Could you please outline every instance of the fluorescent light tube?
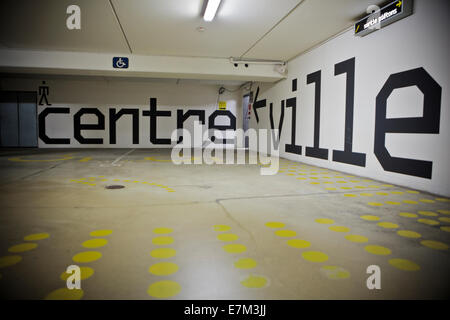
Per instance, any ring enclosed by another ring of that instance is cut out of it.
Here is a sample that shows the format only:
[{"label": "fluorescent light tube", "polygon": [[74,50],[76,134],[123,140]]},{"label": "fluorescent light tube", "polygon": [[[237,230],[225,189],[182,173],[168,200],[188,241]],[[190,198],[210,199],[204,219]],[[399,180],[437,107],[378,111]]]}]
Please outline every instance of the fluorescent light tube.
[{"label": "fluorescent light tube", "polygon": [[221,0],[208,0],[207,6],[204,15],[204,20],[207,21],[212,21],[214,18]]}]

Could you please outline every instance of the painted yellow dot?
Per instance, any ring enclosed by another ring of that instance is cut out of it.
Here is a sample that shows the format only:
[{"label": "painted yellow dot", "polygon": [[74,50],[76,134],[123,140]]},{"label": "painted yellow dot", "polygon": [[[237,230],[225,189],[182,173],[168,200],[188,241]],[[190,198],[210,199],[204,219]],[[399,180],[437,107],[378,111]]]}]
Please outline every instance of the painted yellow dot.
[{"label": "painted yellow dot", "polygon": [[90,236],[97,237],[101,237],[110,235],[112,232],[112,230],[108,230],[104,229],[105,230],[96,230],[91,232],[90,235]]},{"label": "painted yellow dot", "polygon": [[6,267],[14,265],[18,263],[22,260],[22,257],[18,255],[12,255],[8,256],[4,256],[0,257],[0,268]]},{"label": "painted yellow dot", "polygon": [[450,218],[448,217],[442,217],[438,219],[442,222],[450,223],[448,222],[450,222]]},{"label": "painted yellow dot", "polygon": [[436,201],[429,199],[419,199],[420,202],[427,203],[433,203]]},{"label": "painted yellow dot", "polygon": [[228,231],[232,228],[231,227],[227,225],[223,225],[221,224],[219,225],[215,225],[213,226],[214,230],[220,232]]},{"label": "painted yellow dot", "polygon": [[392,201],[387,201],[384,203],[392,205],[401,205],[401,203],[400,202]]},{"label": "painted yellow dot", "polygon": [[376,192],[377,195],[381,195],[386,196],[389,194],[385,192]]},{"label": "painted yellow dot", "polygon": [[316,219],[315,222],[321,224],[333,224],[334,222],[334,220],[326,218],[318,218],[320,219]]},{"label": "painted yellow dot", "polygon": [[424,240],[420,242],[422,245],[432,249],[441,250],[446,250],[448,249],[448,245],[444,243],[438,241],[428,240]]},{"label": "painted yellow dot", "polygon": [[36,241],[45,239],[49,237],[49,234],[47,233],[38,233],[34,234],[31,234],[24,237],[24,240],[27,241]]},{"label": "painted yellow dot", "polygon": [[400,195],[404,193],[405,192],[399,191],[392,191],[391,194]]},{"label": "painted yellow dot", "polygon": [[158,234],[169,234],[173,232],[173,229],[169,228],[161,227],[159,228],[157,228],[153,229],[153,233]]},{"label": "painted yellow dot", "polygon": [[344,194],[345,197],[355,197],[358,195],[352,194]]},{"label": "painted yellow dot", "polygon": [[67,288],[61,288],[53,291],[45,297],[45,300],[79,300],[83,298],[84,293],[82,289],[73,289],[71,290]]},{"label": "painted yellow dot", "polygon": [[411,204],[418,204],[418,202],[413,200],[403,200],[404,203]]},{"label": "painted yellow dot", "polygon": [[369,202],[368,205],[373,206],[382,206],[383,204],[382,203],[374,202]]},{"label": "painted yellow dot", "polygon": [[425,216],[438,216],[438,214],[434,212],[430,211],[418,211],[419,214]]},{"label": "painted yellow dot", "polygon": [[38,245],[35,243],[24,243],[16,245],[15,245],[9,248],[8,251],[12,253],[19,253],[29,251],[35,249]]},{"label": "painted yellow dot", "polygon": [[282,237],[292,237],[296,236],[296,232],[292,230],[276,230],[275,233],[277,236]]},{"label": "painted yellow dot", "polygon": [[363,243],[368,242],[368,238],[360,235],[355,235],[351,234],[353,235],[346,235],[345,238],[346,239],[349,241],[357,243]]},{"label": "painted yellow dot", "polygon": [[270,228],[282,228],[286,225],[284,223],[278,222],[268,222],[264,225]]},{"label": "painted yellow dot", "polygon": [[341,187],[341,189],[348,190],[352,189],[352,187]]},{"label": "painted yellow dot", "polygon": [[440,223],[440,222],[430,219],[418,219],[417,221],[421,223],[426,224],[432,226],[439,225]]},{"label": "painted yellow dot", "polygon": [[362,219],[368,221],[377,221],[381,219],[377,216],[371,215],[363,215],[359,217]]},{"label": "painted yellow dot", "polygon": [[387,255],[391,254],[391,250],[385,247],[380,246],[376,245],[367,245],[364,249],[368,252],[375,255]]},{"label": "painted yellow dot", "polygon": [[334,190],[337,190],[337,188],[332,187],[328,187],[324,189],[332,191]]},{"label": "painted yellow dot", "polygon": [[155,258],[162,259],[170,258],[176,255],[176,250],[172,248],[157,248],[159,249],[155,249],[150,252],[150,255]]},{"label": "painted yellow dot", "polygon": [[222,247],[225,252],[230,253],[242,253],[247,251],[247,249],[245,245],[239,244],[227,244]]},{"label": "painted yellow dot", "polygon": [[319,251],[307,251],[302,253],[302,257],[306,260],[311,262],[315,262],[319,263],[324,262],[328,260],[328,256],[324,253]]},{"label": "painted yellow dot", "polygon": [[444,226],[440,227],[441,230],[446,232],[450,232],[450,226]]},{"label": "painted yellow dot", "polygon": [[350,277],[350,273],[348,271],[341,267],[335,266],[324,266],[320,269],[322,274],[323,274],[328,278],[334,280],[345,279]]},{"label": "painted yellow dot", "polygon": [[[94,269],[93,269],[89,267],[83,267],[80,267],[80,280],[84,280],[90,278],[94,273]],[[71,274],[68,273],[64,271],[60,276],[61,280],[66,281]]]},{"label": "painted yellow dot", "polygon": [[218,240],[228,242],[234,241],[238,240],[239,237],[235,234],[227,233],[229,234],[219,234],[217,237]]},{"label": "painted yellow dot", "polygon": [[401,230],[397,231],[397,234],[403,237],[412,238],[420,238],[421,236],[421,234],[413,231],[405,230]]},{"label": "painted yellow dot", "polygon": [[329,230],[336,232],[349,232],[350,230],[350,228],[343,226],[331,226],[330,225]]},{"label": "painted yellow dot", "polygon": [[395,259],[391,259],[389,260],[389,264],[401,270],[406,271],[416,271],[420,270],[420,266],[417,264],[409,260],[396,258]]},{"label": "painted yellow dot", "polygon": [[251,275],[249,276],[243,280],[241,282],[242,285],[248,288],[261,288],[267,285],[267,280],[265,277],[261,276],[253,275]]},{"label": "painted yellow dot", "polygon": [[163,281],[159,281],[154,283],[150,285],[147,291],[148,294],[153,297],[158,298],[169,298],[175,296],[181,291],[181,287],[180,284],[174,281],[169,280],[165,280]]},{"label": "painted yellow dot", "polygon": [[419,194],[420,192],[412,190],[407,190],[406,192],[413,194]]},{"label": "painted yellow dot", "polygon": [[161,263],[156,263],[149,267],[149,273],[151,273],[158,276],[163,276],[170,275],[177,272],[179,268],[177,264],[170,262],[159,262]]},{"label": "painted yellow dot", "polygon": [[406,212],[403,212],[399,213],[399,217],[400,216],[408,218],[414,218],[418,217],[418,215],[413,213]]},{"label": "painted yellow dot", "polygon": [[253,268],[257,266],[257,262],[253,259],[249,258],[241,258],[235,262],[234,265],[236,268],[243,269],[249,269]]},{"label": "painted yellow dot", "polygon": [[91,239],[86,241],[82,243],[82,246],[86,248],[97,248],[105,246],[108,242],[108,240],[100,238],[95,238],[97,239]]},{"label": "painted yellow dot", "polygon": [[310,247],[311,243],[308,241],[300,239],[291,239],[286,242],[289,246],[290,246],[294,248],[306,248]]},{"label": "painted yellow dot", "polygon": [[383,228],[390,229],[394,229],[400,227],[397,224],[389,222],[379,222],[377,225]]},{"label": "painted yellow dot", "polygon": [[99,252],[95,251],[86,251],[77,254],[72,258],[74,262],[83,263],[92,262],[97,260],[101,258],[102,256],[103,255]]},{"label": "painted yellow dot", "polygon": [[442,214],[450,214],[450,210],[438,210],[436,211]]},{"label": "painted yellow dot", "polygon": [[152,243],[156,245],[166,245],[171,244],[175,241],[174,240],[172,237],[168,236],[159,236],[161,237],[156,237],[152,239]]},{"label": "painted yellow dot", "polygon": [[315,185],[317,185],[321,183],[319,182],[310,182],[310,184]]},{"label": "painted yellow dot", "polygon": [[373,194],[371,193],[362,193],[359,195],[364,196],[373,196]]}]

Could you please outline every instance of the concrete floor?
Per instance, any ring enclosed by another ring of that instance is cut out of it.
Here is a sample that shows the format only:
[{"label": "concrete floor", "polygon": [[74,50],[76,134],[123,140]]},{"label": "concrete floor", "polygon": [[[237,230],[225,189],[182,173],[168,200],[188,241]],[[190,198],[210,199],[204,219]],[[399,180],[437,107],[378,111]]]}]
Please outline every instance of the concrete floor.
[{"label": "concrete floor", "polygon": [[[346,174],[281,159],[281,170],[276,176],[260,176],[259,165],[175,165],[170,162],[170,150],[152,149],[137,149],[124,156],[129,150],[121,149],[46,150],[42,149],[0,150],[0,290],[2,298],[42,299],[47,298],[98,299],[395,299],[449,298],[449,254],[450,204],[449,199]],[[82,267],[81,290],[67,291],[62,274],[71,263]],[[368,265],[378,265],[381,269],[381,290],[369,290],[366,285]],[[123,184],[125,189],[109,190],[104,187],[111,184]]]}]

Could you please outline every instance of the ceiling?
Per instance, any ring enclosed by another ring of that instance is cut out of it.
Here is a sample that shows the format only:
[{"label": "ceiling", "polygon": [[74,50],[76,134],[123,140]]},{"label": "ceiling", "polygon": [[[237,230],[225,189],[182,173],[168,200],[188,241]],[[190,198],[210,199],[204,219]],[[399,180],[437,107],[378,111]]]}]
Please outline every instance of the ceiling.
[{"label": "ceiling", "polygon": [[[371,4],[380,4],[386,1],[363,0],[223,0],[213,21],[205,22],[202,17],[205,0],[12,0],[1,0],[0,5],[0,48],[13,48],[35,50],[51,50],[64,51],[178,56],[189,57],[239,57],[265,59],[288,60],[322,42],[352,25]],[[66,8],[73,3],[81,7],[81,30],[67,30],[66,25]],[[204,32],[196,31],[199,26],[206,28]]]}]

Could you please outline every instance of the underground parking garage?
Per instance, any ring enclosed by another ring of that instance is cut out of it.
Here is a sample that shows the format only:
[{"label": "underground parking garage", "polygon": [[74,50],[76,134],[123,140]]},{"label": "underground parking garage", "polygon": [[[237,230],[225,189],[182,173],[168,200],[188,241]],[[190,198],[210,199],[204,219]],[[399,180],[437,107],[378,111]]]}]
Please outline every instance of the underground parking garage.
[{"label": "underground parking garage", "polygon": [[264,315],[264,305],[274,300],[362,300],[449,299],[450,163],[449,57],[448,22],[450,11],[448,1],[329,1],[297,0],[275,1],[198,0],[180,1],[19,1],[3,1],[1,5],[0,73],[0,294],[6,300],[153,300],[192,301],[183,315],[196,315],[203,300],[258,301],[259,307],[226,310]]}]

